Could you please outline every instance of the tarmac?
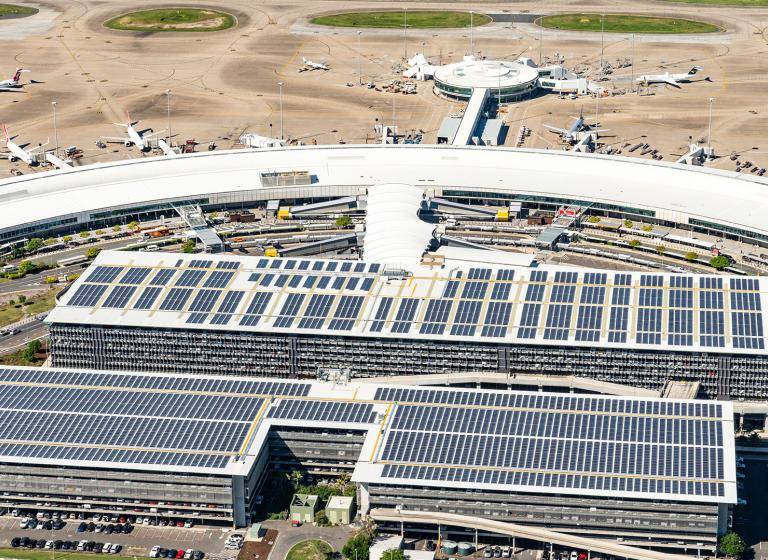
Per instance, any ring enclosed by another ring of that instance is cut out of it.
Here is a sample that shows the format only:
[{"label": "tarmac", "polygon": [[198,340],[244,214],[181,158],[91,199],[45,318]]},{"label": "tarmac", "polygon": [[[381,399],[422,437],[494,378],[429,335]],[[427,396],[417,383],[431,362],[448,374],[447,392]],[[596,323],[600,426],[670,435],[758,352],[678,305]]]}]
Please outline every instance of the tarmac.
[{"label": "tarmac", "polygon": [[[357,85],[360,81],[381,86],[398,77],[395,70],[405,56],[423,51],[433,63],[455,62],[470,51],[469,30],[367,30],[323,28],[308,23],[312,15],[344,9],[382,7],[385,3],[294,0],[253,3],[246,0],[221,0],[216,6],[237,16],[236,28],[212,33],[148,33],[115,31],[103,27],[103,21],[137,6],[128,0],[71,2],[52,0],[39,3],[40,13],[28,18],[0,21],[0,73],[10,75],[17,65],[31,69],[22,78],[33,81],[22,92],[0,93],[0,119],[21,142],[48,143],[47,148],[77,146],[85,151],[78,164],[147,156],[116,143],[102,149],[95,146],[96,139],[121,133],[112,123],[141,119],[140,128],[169,129],[167,90],[170,94],[170,131],[177,144],[193,138],[204,146],[213,140],[219,148],[236,147],[239,135],[246,131],[277,137],[282,126],[284,136],[294,142],[327,144],[376,142],[374,125],[396,123],[401,131],[424,131],[424,142],[433,142],[442,119],[463,106],[434,95],[429,82],[419,82],[416,95],[393,94]],[[506,145],[512,145],[521,124],[534,129],[523,147],[563,149],[558,136],[542,128],[544,123],[567,128],[571,116],[582,112],[608,130],[602,140],[618,148],[629,142],[647,141],[671,162],[686,151],[689,141],[707,141],[710,101],[712,108],[712,143],[717,153],[726,156],[734,151],[762,166],[768,166],[764,132],[768,127],[768,113],[763,100],[768,82],[763,61],[768,50],[768,9],[708,6],[647,0],[586,0],[578,5],[578,11],[638,13],[698,18],[723,26],[723,34],[674,36],[605,34],[604,45],[600,34],[543,30],[531,23],[497,22],[473,30],[473,52],[480,57],[514,59],[524,55],[544,62],[559,53],[569,66],[596,69],[601,58],[612,63],[634,56],[634,66],[618,69],[602,85],[631,90],[632,78],[647,73],[683,72],[698,64],[711,80],[684,84],[681,89],[654,85],[645,91],[603,98],[558,99],[557,95],[543,95],[508,107],[503,114],[510,127]],[[469,9],[501,13],[505,19],[573,10],[573,4],[563,1],[525,1],[508,4],[468,2],[430,2],[430,8]],[[330,64],[331,71],[298,72],[302,57]],[[736,164],[724,156],[711,165],[732,170]],[[400,2],[397,7],[417,9],[424,3]],[[53,126],[52,101],[57,101],[57,130]],[[1,161],[0,177],[7,174],[10,163]],[[18,162],[15,166],[24,173],[35,172]],[[204,1],[190,0],[189,5],[209,6]]]}]

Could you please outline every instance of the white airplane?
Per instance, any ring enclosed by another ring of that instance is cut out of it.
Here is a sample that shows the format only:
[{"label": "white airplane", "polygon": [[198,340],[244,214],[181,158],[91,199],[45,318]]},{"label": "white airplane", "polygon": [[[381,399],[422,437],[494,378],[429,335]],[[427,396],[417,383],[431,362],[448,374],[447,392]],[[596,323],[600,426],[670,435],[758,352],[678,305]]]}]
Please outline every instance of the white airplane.
[{"label": "white airplane", "polygon": [[23,162],[30,166],[36,166],[40,163],[39,156],[43,149],[48,144],[48,140],[45,144],[40,144],[36,147],[29,150],[26,149],[29,143],[20,145],[13,142],[17,136],[11,137],[8,134],[7,129],[5,124],[2,125],[6,147],[9,151],[3,155],[11,162],[14,162],[18,160]]},{"label": "white airplane", "polygon": [[600,125],[596,123],[593,125],[589,125],[585,120],[582,113],[577,117],[573,117],[574,121],[568,129],[564,129],[545,124],[542,126],[553,132],[560,134],[563,141],[573,144],[585,137],[583,133],[588,132],[596,133],[608,131],[609,129],[592,128]]},{"label": "white airplane", "polygon": [[119,143],[123,143],[126,147],[135,146],[139,148],[142,152],[149,152],[152,148],[151,142],[165,131],[164,130],[155,132],[150,128],[142,130],[137,130],[134,126],[141,121],[131,121],[129,114],[127,124],[118,123],[114,123],[116,126],[125,127],[126,131],[126,136],[121,138],[117,137],[101,137],[105,142]]},{"label": "white airplane", "polygon": [[302,56],[303,65],[304,63],[304,68],[299,71],[306,70],[322,70],[326,71],[331,69],[327,64],[315,62],[308,59]]},{"label": "white airplane", "polygon": [[[667,72],[663,74],[653,75],[642,75],[635,81],[645,84],[667,84],[679,89],[680,87],[679,83],[688,83],[694,80],[698,72],[704,69],[699,66],[694,66],[686,73],[681,73],[671,74]],[[699,80],[708,80],[708,77],[703,77]]]},{"label": "white airplane", "polygon": [[18,91],[23,85],[20,80],[21,73],[30,71],[22,68],[17,68],[12,78],[5,80],[0,81],[0,91]]}]

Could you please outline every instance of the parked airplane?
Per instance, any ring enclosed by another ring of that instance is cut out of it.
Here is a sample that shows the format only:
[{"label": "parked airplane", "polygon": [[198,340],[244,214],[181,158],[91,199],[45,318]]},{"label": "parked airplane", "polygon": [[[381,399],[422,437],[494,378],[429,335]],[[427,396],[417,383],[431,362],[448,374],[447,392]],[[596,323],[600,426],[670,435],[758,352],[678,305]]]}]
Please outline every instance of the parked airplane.
[{"label": "parked airplane", "polygon": [[30,71],[22,68],[17,68],[12,78],[5,80],[0,81],[0,91],[18,91],[23,85],[20,80],[21,73]]},{"label": "parked airplane", "polygon": [[126,127],[126,136],[121,138],[117,137],[100,137],[104,141],[114,143],[123,143],[126,147],[135,146],[139,148],[142,152],[151,152],[153,140],[166,131],[153,132],[151,128],[142,130],[138,130],[134,127],[141,121],[131,121],[129,114],[127,124],[113,123],[117,126]]},{"label": "parked airplane", "polygon": [[302,56],[302,60],[304,65],[299,71],[323,70],[326,71],[331,69],[327,64],[315,62],[303,57]]},{"label": "parked airplane", "polygon": [[19,160],[30,166],[35,166],[39,164],[40,160],[40,154],[42,154],[44,146],[48,145],[48,141],[44,144],[40,144],[36,147],[29,150],[26,149],[29,143],[20,145],[13,142],[17,136],[11,137],[8,134],[7,129],[5,124],[2,125],[6,147],[9,151],[3,155],[7,157],[9,161],[13,162]]},{"label": "parked airplane", "polygon": [[545,124],[542,126],[553,132],[560,134],[563,141],[573,144],[583,138],[584,135],[581,133],[588,132],[595,133],[609,131],[606,129],[593,128],[600,125],[596,123],[593,125],[589,125],[585,120],[582,113],[577,117],[573,117],[574,121],[568,129],[564,129]]},{"label": "parked airplane", "polygon": [[[702,71],[704,69],[699,66],[694,66],[686,73],[681,73],[671,74],[667,72],[663,74],[651,75],[642,75],[637,78],[637,82],[644,84],[667,84],[679,89],[680,87],[679,83],[688,83],[694,80],[698,72]],[[702,77],[698,80],[709,80],[709,77]]]}]

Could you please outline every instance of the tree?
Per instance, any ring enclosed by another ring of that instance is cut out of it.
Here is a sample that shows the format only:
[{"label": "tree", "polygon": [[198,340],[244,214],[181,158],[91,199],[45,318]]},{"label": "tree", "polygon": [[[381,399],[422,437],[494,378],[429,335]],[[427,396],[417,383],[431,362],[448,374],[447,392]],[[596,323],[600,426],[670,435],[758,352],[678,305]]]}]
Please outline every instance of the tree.
[{"label": "tree", "polygon": [[723,255],[717,255],[711,259],[709,265],[718,270],[723,270],[730,265],[730,259]]},{"label": "tree", "polygon": [[360,531],[349,539],[342,549],[342,553],[347,559],[365,560],[369,560],[369,550],[372,540],[372,536],[368,533],[364,531]]},{"label": "tree", "polygon": [[633,227],[633,223],[631,220],[627,219],[623,221],[623,223],[626,228],[631,228]]},{"label": "tree", "polygon": [[735,532],[729,532],[722,537],[719,545],[720,551],[729,556],[736,558],[740,558],[746,550],[746,544],[742,538]]},{"label": "tree", "polygon": [[316,512],[314,521],[316,525],[322,527],[331,525],[324,509],[321,509]]},{"label": "tree", "polygon": [[351,217],[347,216],[341,216],[335,220],[335,225],[340,228],[345,228],[349,227],[352,223]]},{"label": "tree", "polygon": [[132,221],[128,223],[127,226],[130,230],[134,230],[138,229],[139,225],[140,224],[136,221]]},{"label": "tree", "polygon": [[185,253],[194,253],[196,248],[196,245],[195,240],[190,239],[190,240],[185,241],[182,245],[182,252]]},{"label": "tree", "polygon": [[21,355],[22,359],[28,362],[32,362],[35,358],[35,355],[41,350],[42,346],[40,340],[31,340],[27,345],[23,351]]},{"label": "tree", "polygon": [[58,280],[56,276],[46,276],[45,281],[46,284],[52,284],[57,283]]},{"label": "tree", "polygon": [[27,300],[27,298],[26,296],[22,294],[23,295],[19,295],[18,300],[20,304],[24,304]]},{"label": "tree", "polygon": [[601,220],[599,216],[591,215],[586,220],[590,223],[599,223]]},{"label": "tree", "polygon": [[687,261],[692,262],[697,260],[699,256],[697,252],[692,251],[690,251],[686,253],[684,257]]},{"label": "tree", "polygon": [[121,226],[119,225],[115,225],[110,229],[115,232],[119,232],[121,230]]},{"label": "tree", "polygon": [[633,239],[628,242],[629,246],[633,249],[637,248],[641,246],[641,242],[639,240]]},{"label": "tree", "polygon": [[30,273],[35,272],[40,267],[31,261],[22,261],[18,266],[18,271],[22,276]]},{"label": "tree", "polygon": [[27,243],[25,247],[26,252],[33,253],[39,250],[44,244],[43,240],[39,238],[31,238]]},{"label": "tree", "polygon": [[405,560],[404,552],[400,549],[391,549],[384,552],[381,557],[381,560]]},{"label": "tree", "polygon": [[298,470],[294,470],[288,475],[289,479],[293,486],[295,488],[299,486],[303,480],[303,473]]},{"label": "tree", "polygon": [[53,245],[58,242],[56,238],[48,238],[44,241],[44,245],[47,246]]},{"label": "tree", "polygon": [[72,237],[71,235],[66,235],[62,237],[62,241],[66,243],[67,243],[71,242],[73,238]]},{"label": "tree", "polygon": [[659,255],[663,255],[664,254],[666,250],[665,246],[661,245],[657,245],[659,246],[656,246],[656,250]]},{"label": "tree", "polygon": [[84,239],[90,237],[91,233],[88,231],[84,231],[79,233],[79,236]]},{"label": "tree", "polygon": [[86,250],[86,258],[91,259],[97,258],[96,257],[101,251],[101,249],[94,247],[92,247]]}]

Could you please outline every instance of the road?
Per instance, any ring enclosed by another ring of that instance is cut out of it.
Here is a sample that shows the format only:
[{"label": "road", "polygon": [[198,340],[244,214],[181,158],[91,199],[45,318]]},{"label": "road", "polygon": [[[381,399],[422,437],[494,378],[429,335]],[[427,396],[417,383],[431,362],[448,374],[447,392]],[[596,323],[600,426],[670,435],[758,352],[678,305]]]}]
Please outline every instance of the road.
[{"label": "road", "polygon": [[268,520],[262,522],[262,526],[269,529],[275,529],[279,531],[278,537],[270,555],[270,560],[284,560],[291,548],[300,542],[311,539],[318,539],[326,542],[336,551],[340,551],[348,540],[355,532],[347,526],[319,527],[307,524],[295,528],[287,521],[280,521]]},{"label": "road", "polygon": [[19,333],[12,335],[7,335],[0,338],[0,355],[11,353],[23,348],[26,344],[32,340],[39,339],[47,336],[49,331],[47,326],[42,321],[34,320],[18,327]]}]

